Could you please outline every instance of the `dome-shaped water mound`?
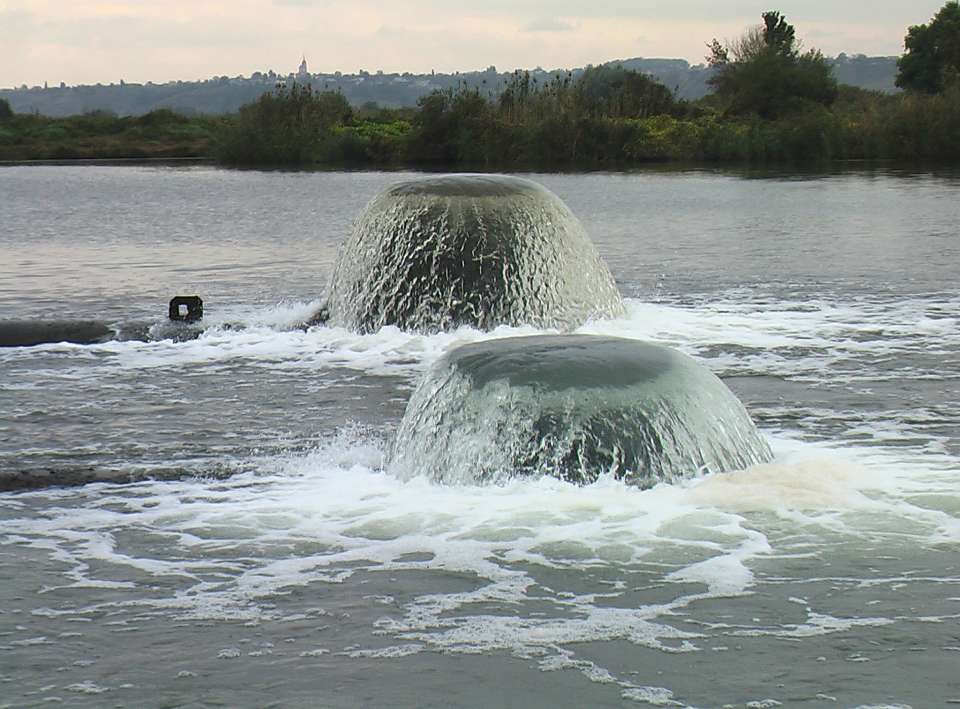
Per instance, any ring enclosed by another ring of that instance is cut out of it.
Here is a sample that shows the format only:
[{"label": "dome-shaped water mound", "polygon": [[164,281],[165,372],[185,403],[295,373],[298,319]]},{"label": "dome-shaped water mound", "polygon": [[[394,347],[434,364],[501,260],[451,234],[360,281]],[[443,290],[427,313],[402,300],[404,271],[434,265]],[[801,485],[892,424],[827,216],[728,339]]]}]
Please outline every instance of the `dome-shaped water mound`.
[{"label": "dome-shaped water mound", "polygon": [[464,324],[489,330],[499,325],[531,325],[543,328],[573,329],[591,317],[615,316],[623,313],[623,302],[611,275],[577,219],[556,195],[530,180],[504,176],[460,175],[414,180],[393,185],[371,201],[343,246],[327,293],[328,322],[362,332],[373,332],[386,325],[426,332],[449,330]]},{"label": "dome-shaped water mound", "polygon": [[606,472],[641,487],[707,472],[724,472],[771,460],[773,455],[741,403],[715,375],[687,355],[662,346],[621,338],[581,335],[500,338],[453,348],[432,367],[410,400],[391,454],[390,471],[405,478],[422,475],[443,483],[495,482],[518,476],[547,475],[578,483],[590,483]]}]

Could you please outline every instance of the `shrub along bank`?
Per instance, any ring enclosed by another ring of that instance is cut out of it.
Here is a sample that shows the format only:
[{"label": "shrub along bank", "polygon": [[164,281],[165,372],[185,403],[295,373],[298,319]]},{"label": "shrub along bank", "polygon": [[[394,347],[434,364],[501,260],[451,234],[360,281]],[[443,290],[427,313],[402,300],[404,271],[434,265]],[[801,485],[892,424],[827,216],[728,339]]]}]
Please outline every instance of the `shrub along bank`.
[{"label": "shrub along bank", "polygon": [[938,94],[905,93],[891,96],[842,86],[832,106],[819,106],[771,120],[756,115],[730,116],[709,105],[686,105],[665,113],[643,116],[589,115],[568,110],[506,116],[493,101],[470,92],[435,95],[417,109],[352,111],[320,125],[286,126],[274,131],[269,120],[252,132],[240,116],[186,117],[162,110],[137,118],[120,118],[103,112],[60,119],[18,114],[0,121],[0,160],[206,157],[234,165],[287,165],[420,166],[483,169],[574,167],[588,168],[623,167],[654,161],[790,162],[859,159],[960,162],[960,87]]},{"label": "shrub along bank", "polygon": [[[840,86],[838,98],[829,106],[811,106],[789,115],[768,119],[755,114],[731,116],[709,105],[676,106],[669,112],[643,116],[616,116],[557,110],[532,111],[516,116],[506,115],[499,105],[470,91],[429,96],[414,113],[383,111],[375,118],[358,116],[314,128],[309,141],[298,142],[300,149],[279,149],[256,154],[231,152],[229,142],[222,143],[218,156],[223,162],[237,164],[291,163],[300,164],[407,165],[472,168],[624,167],[650,161],[707,161],[766,162],[871,159],[944,162],[960,160],[960,89],[938,95],[902,94],[893,96]],[[276,160],[280,155],[296,155],[293,161]]]},{"label": "shrub along bank", "polygon": [[213,143],[232,121],[231,117],[186,117],[164,108],[139,117],[121,117],[105,112],[95,112],[63,118],[53,118],[29,114],[11,114],[4,116],[4,111],[0,110],[0,160],[81,159],[149,158],[168,157],[206,157],[211,155]]}]

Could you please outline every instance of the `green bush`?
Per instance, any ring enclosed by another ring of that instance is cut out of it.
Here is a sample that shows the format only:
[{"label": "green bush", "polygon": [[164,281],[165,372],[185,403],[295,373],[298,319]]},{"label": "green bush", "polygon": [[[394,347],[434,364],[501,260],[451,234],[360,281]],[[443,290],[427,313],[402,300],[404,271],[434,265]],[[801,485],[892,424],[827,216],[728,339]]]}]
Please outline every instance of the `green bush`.
[{"label": "green bush", "polygon": [[255,101],[242,107],[238,114],[236,124],[225,130],[218,143],[217,152],[221,161],[237,164],[303,164],[312,162],[322,154],[324,144],[329,138],[334,128],[347,122],[352,116],[351,108],[342,94],[331,92],[315,93],[309,85],[303,86],[295,84],[289,88],[281,88],[274,92],[263,94]]},{"label": "green bush", "polygon": [[725,112],[731,115],[757,115],[768,120],[811,110],[817,105],[830,105],[837,96],[838,88],[830,67],[820,52],[814,49],[801,54],[795,36],[795,31],[778,12],[767,12],[762,15],[764,23],[760,31],[749,31],[729,48],[714,40],[711,46],[712,56],[708,59],[716,71],[710,81]]},{"label": "green bush", "polygon": [[189,123],[190,119],[183,115],[167,108],[157,108],[135,119],[136,124],[150,128],[157,128],[161,126],[180,125]]}]

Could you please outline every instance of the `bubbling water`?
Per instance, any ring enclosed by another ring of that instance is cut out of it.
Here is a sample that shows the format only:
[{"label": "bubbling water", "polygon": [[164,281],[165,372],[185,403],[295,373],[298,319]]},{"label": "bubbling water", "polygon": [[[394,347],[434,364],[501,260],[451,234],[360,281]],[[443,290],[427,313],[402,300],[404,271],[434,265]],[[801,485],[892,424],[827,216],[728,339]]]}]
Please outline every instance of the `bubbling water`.
[{"label": "bubbling water", "polygon": [[374,332],[387,325],[420,332],[446,331],[466,324],[486,331],[503,324],[572,330],[590,318],[621,315],[625,308],[613,279],[579,221],[559,198],[543,187],[526,179],[505,176],[457,175],[401,182],[385,190],[368,205],[342,249],[328,291],[329,323],[360,332]]},{"label": "bubbling water", "polygon": [[423,475],[440,482],[460,484],[503,480],[520,475],[551,475],[570,482],[589,483],[607,473],[641,487],[706,472],[725,472],[772,460],[772,454],[741,403],[715,375],[688,356],[660,345],[613,337],[568,335],[520,337],[484,341],[455,348],[436,363],[412,396],[391,453],[390,470],[405,478]]}]

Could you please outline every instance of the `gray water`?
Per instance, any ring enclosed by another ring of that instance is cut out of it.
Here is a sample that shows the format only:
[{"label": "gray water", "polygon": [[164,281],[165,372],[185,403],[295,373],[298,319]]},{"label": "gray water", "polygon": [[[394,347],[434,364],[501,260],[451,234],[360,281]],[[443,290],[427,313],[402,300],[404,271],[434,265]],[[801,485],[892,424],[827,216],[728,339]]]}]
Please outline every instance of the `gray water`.
[{"label": "gray water", "polygon": [[584,488],[545,478],[484,487],[434,485],[421,477],[402,481],[383,471],[384,459],[417,378],[450,347],[491,337],[537,334],[534,327],[412,335],[389,327],[363,336],[336,327],[293,328],[319,304],[340,243],[369,199],[406,173],[240,172],[201,167],[20,166],[0,168],[0,310],[4,317],[162,319],[171,295],[197,292],[205,298],[207,332],[194,342],[122,342],[0,350],[0,478],[54,482],[85,478],[129,481],[0,493],[0,706],[459,706],[934,707],[960,700],[960,499],[957,397],[960,388],[958,174],[859,170],[826,174],[776,174],[696,170],[580,175],[528,175],[560,196],[586,228],[628,301],[625,317],[585,324],[578,332],[647,339],[676,347],[703,362],[740,396],[776,454],[772,464],[640,491],[606,478]]}]

